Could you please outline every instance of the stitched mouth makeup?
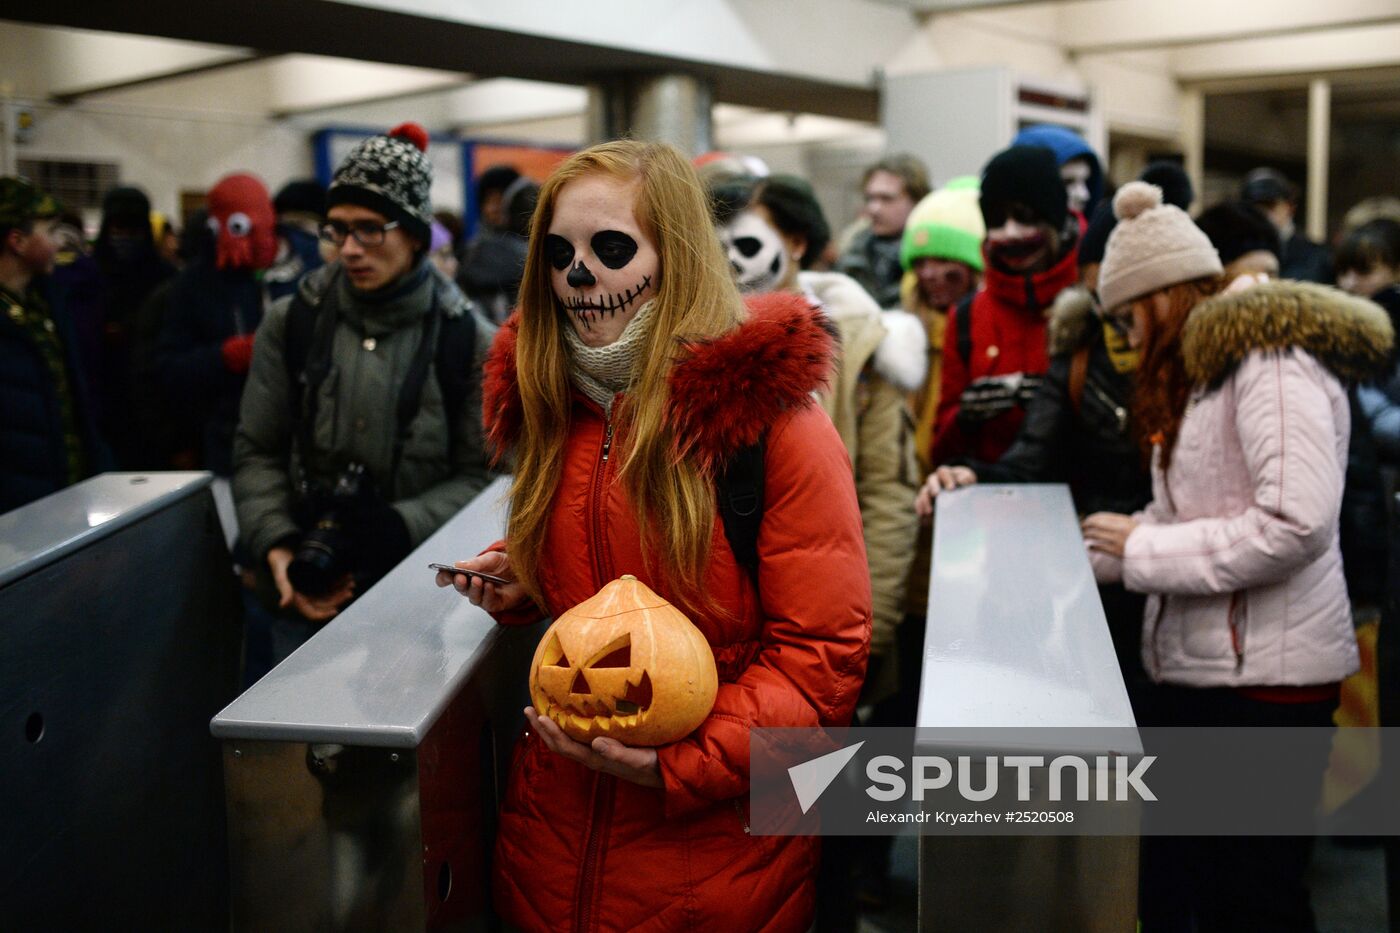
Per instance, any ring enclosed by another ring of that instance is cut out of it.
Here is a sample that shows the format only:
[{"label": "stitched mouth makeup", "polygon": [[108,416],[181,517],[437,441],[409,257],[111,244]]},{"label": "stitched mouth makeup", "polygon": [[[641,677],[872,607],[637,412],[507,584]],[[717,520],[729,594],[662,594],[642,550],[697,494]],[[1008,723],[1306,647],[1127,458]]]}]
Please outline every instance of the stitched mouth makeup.
[{"label": "stitched mouth makeup", "polygon": [[578,296],[566,296],[563,300],[566,309],[580,320],[586,328],[590,329],[593,322],[605,315],[612,317],[620,311],[625,311],[644,293],[651,287],[652,277],[648,275],[643,277],[641,282],[623,292],[619,292],[590,297]]}]

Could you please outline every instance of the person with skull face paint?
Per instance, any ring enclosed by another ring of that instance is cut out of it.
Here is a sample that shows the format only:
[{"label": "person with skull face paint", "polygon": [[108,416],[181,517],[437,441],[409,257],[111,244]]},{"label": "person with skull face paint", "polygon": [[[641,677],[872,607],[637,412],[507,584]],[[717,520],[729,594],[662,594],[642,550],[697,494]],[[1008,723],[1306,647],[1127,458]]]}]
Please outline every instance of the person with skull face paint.
[{"label": "person with skull face paint", "polygon": [[[486,371],[485,410],[489,440],[516,463],[507,539],[457,566],[503,575],[516,582],[501,586],[460,575],[438,575],[505,623],[529,623],[580,604],[622,574],[632,574],[691,618],[713,649],[720,684],[712,712],[690,737],[658,748],[632,748],[605,736],[583,746],[528,708],[501,814],[494,870],[496,906],[508,923],[527,930],[624,929],[806,930],[814,913],[816,838],[772,837],[760,847],[745,830],[750,728],[849,723],[865,670],[872,610],[858,503],[841,437],[811,396],[829,377],[835,345],[823,315],[800,296],[779,293],[743,300],[733,282],[695,172],[682,155],[666,144],[623,140],[594,146],[565,160],[539,191],[519,308],[499,333]],[[762,439],[764,454],[764,508],[753,575],[734,556],[717,509],[716,482],[729,458]]]},{"label": "person with skull face paint", "polygon": [[999,459],[1014,439],[1047,365],[1047,318],[1057,294],[1077,281],[1078,220],[1069,212],[1054,153],[1040,146],[1012,146],[993,157],[982,172],[980,203],[987,231],[983,251],[986,267],[983,284],[968,305],[949,312],[946,333],[955,336],[944,356],[938,412],[928,461],[933,467],[962,456],[991,462]]},{"label": "person with skull face paint", "polygon": [[1068,128],[1052,124],[1038,124],[1022,130],[1012,141],[1012,145],[1041,146],[1049,149],[1055,154],[1067,199],[1068,209],[1080,218],[1081,230],[1088,218],[1092,216],[1102,196],[1104,181],[1102,164],[1098,156],[1081,135]]},{"label": "person with skull face paint", "polygon": [[[841,351],[832,387],[818,396],[842,438],[853,465],[870,571],[873,613],[870,659],[861,704],[876,704],[877,714],[863,725],[898,725],[879,716],[880,706],[900,689],[902,624],[906,589],[919,524],[907,507],[917,485],[918,470],[905,399],[924,380],[928,339],[918,318],[902,309],[884,312],[857,282],[841,272],[817,272],[810,269],[828,241],[829,227],[809,185],[799,177],[776,175],[766,178],[736,178],[712,188],[715,218],[741,290],[746,293],[785,292],[804,295],[823,311],[838,333]],[[888,863],[888,851],[878,841],[829,840],[822,853],[818,931],[855,930],[857,876],[872,864]]]},{"label": "person with skull face paint", "polygon": [[823,407],[832,418],[853,464],[862,516],[874,607],[870,666],[861,699],[873,703],[893,693],[897,666],[894,660],[895,630],[902,618],[902,604],[917,526],[907,507],[917,483],[912,434],[908,429],[904,396],[918,387],[927,366],[920,348],[928,342],[918,318],[899,309],[883,313],[864,289],[844,273],[809,271],[829,239],[829,227],[808,183],[788,174],[762,178],[739,178],[712,189],[715,217],[741,292],[748,294],[783,292],[804,295],[820,308],[838,333],[841,350],[831,388],[818,394]]}]

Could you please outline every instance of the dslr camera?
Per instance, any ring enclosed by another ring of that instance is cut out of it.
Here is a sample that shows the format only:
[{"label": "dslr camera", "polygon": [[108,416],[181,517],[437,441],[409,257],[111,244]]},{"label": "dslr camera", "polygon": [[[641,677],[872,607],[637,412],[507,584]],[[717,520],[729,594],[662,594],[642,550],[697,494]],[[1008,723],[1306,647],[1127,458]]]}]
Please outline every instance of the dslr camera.
[{"label": "dslr camera", "polygon": [[310,597],[319,597],[330,593],[344,576],[360,569],[359,541],[362,533],[360,516],[379,500],[372,478],[362,463],[351,462],[337,477],[329,489],[318,483],[304,479],[300,483],[302,527],[308,529],[295,549],[293,559],[288,568],[288,579],[296,590]]}]

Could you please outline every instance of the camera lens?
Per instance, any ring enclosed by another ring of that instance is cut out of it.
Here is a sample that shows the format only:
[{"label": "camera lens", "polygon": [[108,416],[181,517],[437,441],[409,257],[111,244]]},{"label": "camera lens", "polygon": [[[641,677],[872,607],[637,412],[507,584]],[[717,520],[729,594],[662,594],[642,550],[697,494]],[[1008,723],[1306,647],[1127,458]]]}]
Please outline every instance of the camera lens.
[{"label": "camera lens", "polygon": [[288,569],[288,579],[297,591],[312,597],[324,596],[333,590],[340,578],[349,572],[348,545],[343,529],[338,522],[322,520],[302,540]]}]

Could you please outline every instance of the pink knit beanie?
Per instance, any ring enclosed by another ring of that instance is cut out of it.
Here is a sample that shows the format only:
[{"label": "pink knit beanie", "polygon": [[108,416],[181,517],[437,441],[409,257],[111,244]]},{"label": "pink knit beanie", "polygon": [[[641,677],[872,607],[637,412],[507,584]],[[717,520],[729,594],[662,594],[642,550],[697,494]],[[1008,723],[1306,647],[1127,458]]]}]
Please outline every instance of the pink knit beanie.
[{"label": "pink knit beanie", "polygon": [[1216,250],[1205,235],[1184,211],[1172,205],[1163,205],[1161,188],[1144,182],[1134,181],[1123,186],[1114,197],[1113,207],[1118,223],[1109,238],[1099,275],[1098,292],[1102,308],[1111,311],[1130,301],[1171,285],[1221,273],[1223,269]]}]

